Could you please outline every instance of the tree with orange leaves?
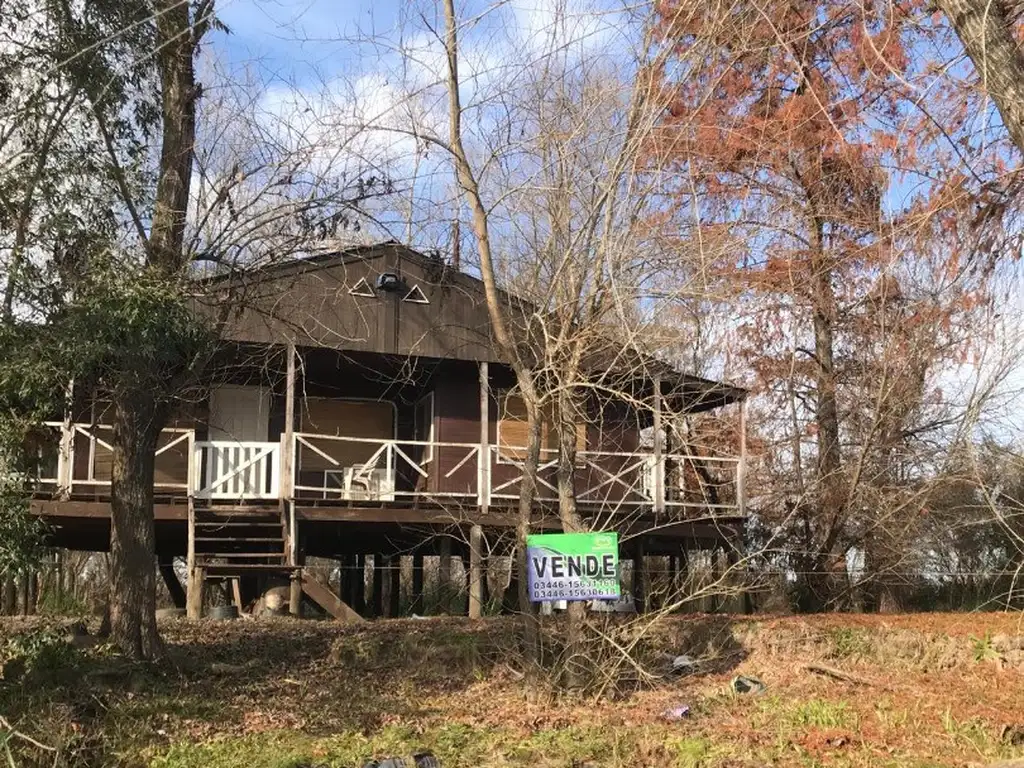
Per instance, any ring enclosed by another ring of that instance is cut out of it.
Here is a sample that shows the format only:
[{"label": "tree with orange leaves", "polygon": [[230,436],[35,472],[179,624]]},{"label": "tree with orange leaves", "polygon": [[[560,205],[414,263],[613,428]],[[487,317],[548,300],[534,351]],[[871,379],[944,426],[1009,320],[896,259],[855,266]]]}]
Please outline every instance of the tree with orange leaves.
[{"label": "tree with orange leaves", "polygon": [[[857,554],[872,574],[893,570],[893,556],[900,556],[918,493],[904,466],[908,446],[949,423],[949,407],[933,389],[942,366],[959,355],[970,341],[968,324],[984,301],[987,271],[961,256],[958,220],[971,198],[964,194],[964,174],[950,171],[957,159],[929,129],[908,133],[906,126],[921,127],[929,120],[910,81],[923,65],[904,15],[885,12],[887,7],[822,0],[742,0],[733,4],[664,0],[657,5],[664,39],[677,55],[652,78],[666,103],[666,116],[651,148],[657,163],[674,170],[676,221],[691,222],[685,236],[702,242],[725,238],[735,246],[709,254],[717,280],[730,288],[737,344],[756,376],[769,414],[765,425],[777,448],[774,464],[776,499],[760,512],[787,534],[785,566],[800,575],[799,605],[806,610],[835,606],[844,594],[834,576],[836,561]],[[919,188],[905,189],[910,179],[925,180]]]}]

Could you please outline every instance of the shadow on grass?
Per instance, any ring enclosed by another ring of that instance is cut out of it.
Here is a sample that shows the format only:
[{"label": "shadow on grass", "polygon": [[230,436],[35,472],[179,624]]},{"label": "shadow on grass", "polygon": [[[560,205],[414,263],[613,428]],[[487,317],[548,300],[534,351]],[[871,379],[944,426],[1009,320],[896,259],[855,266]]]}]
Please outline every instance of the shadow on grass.
[{"label": "shadow on grass", "polygon": [[[165,660],[150,665],[126,660],[104,645],[80,649],[68,644],[63,630],[35,630],[0,641],[12,674],[0,683],[0,711],[16,728],[62,750],[62,766],[143,765],[175,744],[204,742],[214,737],[236,739],[283,730],[317,737],[382,734],[402,723],[415,723],[436,714],[437,700],[459,694],[491,675],[520,664],[516,619],[498,618],[486,622],[440,619],[398,620],[354,626],[295,620],[204,622],[171,621],[160,626],[168,651]],[[735,639],[729,616],[696,616],[644,628],[636,621],[620,630],[641,633],[635,648],[654,669],[668,656],[685,654],[702,660],[702,672],[720,672],[741,662],[746,653]],[[19,765],[52,764],[26,746]],[[557,636],[558,622],[546,622],[545,632]],[[643,685],[658,684],[654,675]]]}]

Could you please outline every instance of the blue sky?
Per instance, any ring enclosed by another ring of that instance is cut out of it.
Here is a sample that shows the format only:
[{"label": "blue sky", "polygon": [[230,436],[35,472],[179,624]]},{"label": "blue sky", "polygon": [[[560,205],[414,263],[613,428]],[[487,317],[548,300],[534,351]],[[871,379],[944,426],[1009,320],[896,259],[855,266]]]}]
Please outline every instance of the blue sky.
[{"label": "blue sky", "polygon": [[230,35],[217,35],[212,44],[234,63],[256,62],[269,73],[279,73],[285,80],[302,79],[312,67],[331,75],[338,73],[358,62],[358,53],[341,41],[359,34],[384,33],[394,28],[402,0],[379,0],[372,2],[341,0],[227,0],[218,5],[218,15],[231,31]]}]

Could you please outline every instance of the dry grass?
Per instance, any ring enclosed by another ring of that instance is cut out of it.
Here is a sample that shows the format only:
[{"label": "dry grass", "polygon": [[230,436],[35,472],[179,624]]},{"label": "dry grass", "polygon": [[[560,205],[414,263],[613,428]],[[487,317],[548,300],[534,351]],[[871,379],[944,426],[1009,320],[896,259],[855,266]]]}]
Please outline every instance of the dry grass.
[{"label": "dry grass", "polygon": [[[680,616],[659,627],[656,643],[666,651],[717,657],[710,674],[662,683],[614,702],[559,698],[523,687],[512,653],[513,624],[503,618],[474,623],[457,619],[382,622],[355,629],[319,622],[167,624],[170,661],[155,668],[128,664],[101,647],[75,652],[15,619],[4,624],[5,679],[0,689],[0,712],[23,732],[62,749],[61,765],[116,765],[285,767],[307,765],[356,766],[371,756],[431,747],[448,768],[459,766],[964,766],[1024,755],[1016,734],[1024,734],[1024,667],[1021,617],[1007,614],[795,617],[759,620]],[[763,696],[735,695],[729,684],[735,674],[755,675],[768,685]],[[811,661],[841,670],[853,679],[841,681],[806,670]],[[54,763],[26,746],[15,749],[20,765]],[[660,713],[686,703],[692,711],[686,720],[668,723]]]}]

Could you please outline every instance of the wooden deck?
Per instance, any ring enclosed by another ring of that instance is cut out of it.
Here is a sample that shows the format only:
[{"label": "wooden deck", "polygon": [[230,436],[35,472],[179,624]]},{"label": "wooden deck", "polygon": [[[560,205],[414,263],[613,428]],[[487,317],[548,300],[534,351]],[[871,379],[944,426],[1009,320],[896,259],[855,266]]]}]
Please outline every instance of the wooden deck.
[{"label": "wooden deck", "polygon": [[[362,531],[366,537],[390,536],[408,545],[410,538],[424,538],[437,531],[479,526],[499,534],[503,531],[510,533],[517,523],[517,511],[512,505],[492,506],[485,512],[474,506],[455,507],[438,505],[317,500],[312,504],[296,503],[294,509],[300,535],[315,530],[339,540],[349,537],[358,540]],[[31,503],[31,511],[51,524],[50,539],[54,546],[101,551],[106,549],[110,515],[110,498],[35,499]],[[743,519],[737,516],[693,516],[677,518],[630,512],[621,516],[616,528],[626,537],[642,534],[651,539],[722,541],[738,536],[743,528]],[[157,524],[158,551],[161,556],[185,556],[187,528],[189,514],[187,500],[164,500],[154,503],[154,518]],[[239,519],[280,511],[279,502],[244,504],[218,504],[203,508],[229,513]],[[556,530],[560,527],[556,510],[538,508],[531,524],[535,531]],[[315,538],[307,542],[311,552],[318,549]],[[359,544],[344,549],[357,550]]]}]

